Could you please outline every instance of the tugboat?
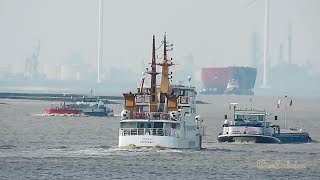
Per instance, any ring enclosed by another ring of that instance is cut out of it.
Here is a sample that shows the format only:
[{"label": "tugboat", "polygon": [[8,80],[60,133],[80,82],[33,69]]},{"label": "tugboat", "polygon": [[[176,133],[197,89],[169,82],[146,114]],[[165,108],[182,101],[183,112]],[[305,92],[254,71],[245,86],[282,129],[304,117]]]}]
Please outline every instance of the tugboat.
[{"label": "tugboat", "polygon": [[[236,103],[230,103],[233,105],[234,115],[233,120],[229,121],[226,114],[225,116],[225,120],[223,125],[222,132],[218,135],[217,140],[220,142],[242,142],[265,143],[306,143],[311,141],[309,133],[301,130],[297,131],[292,130],[284,132],[283,130],[280,130],[280,126],[276,125],[271,125],[271,122],[267,122],[267,116],[269,115],[265,110],[243,109],[236,109]],[[277,116],[275,116],[275,120],[277,120]]]},{"label": "tugboat", "polygon": [[[174,85],[170,83],[171,75],[173,73],[169,73],[169,67],[173,65],[172,58],[169,60],[166,52],[172,50],[171,45],[168,44],[166,40],[166,35],[164,35],[164,41],[161,43],[164,49],[162,62],[156,63],[155,36],[153,36],[151,71],[145,72],[151,76],[151,82],[149,88],[144,87],[145,76],[142,77],[140,85],[136,93],[124,93],[124,108],[121,113],[121,117],[119,133],[119,147],[152,147],[175,148],[191,148],[200,149],[202,145],[202,138],[205,133],[205,127],[203,124],[203,120],[200,116],[196,114],[196,103],[195,105],[196,92],[195,87],[189,85],[187,86],[182,84]],[[161,82],[159,87],[157,87],[156,78],[159,73],[155,70],[157,65],[162,67],[161,76]],[[192,78],[188,76],[189,84]]]},{"label": "tugboat", "polygon": [[227,94],[236,94],[236,95],[240,94],[239,84],[237,80],[233,79],[231,80],[229,80],[228,84],[227,82],[227,87],[224,93]]}]

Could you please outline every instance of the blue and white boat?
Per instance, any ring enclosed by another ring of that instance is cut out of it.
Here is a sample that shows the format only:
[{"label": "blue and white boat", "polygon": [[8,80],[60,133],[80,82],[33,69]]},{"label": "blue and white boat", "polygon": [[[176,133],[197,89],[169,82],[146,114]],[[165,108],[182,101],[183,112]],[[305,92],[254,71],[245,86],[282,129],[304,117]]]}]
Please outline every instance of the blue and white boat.
[{"label": "blue and white boat", "polygon": [[89,97],[84,97],[77,101],[73,104],[70,106],[74,109],[81,110],[84,115],[91,116],[108,116],[113,115],[113,110],[106,106],[103,101],[99,100],[99,98],[97,97],[91,96]]},{"label": "blue and white boat", "polygon": [[[222,132],[218,135],[217,140],[220,142],[242,142],[265,143],[304,143],[312,141],[308,132],[301,130],[303,129],[297,130],[298,129],[281,130],[279,125],[271,125],[271,122],[266,121],[269,114],[264,110],[244,109],[236,109],[236,103],[232,103],[234,110],[234,115],[233,119],[229,121],[227,115],[225,115],[225,120],[223,125]],[[277,116],[275,116],[275,120],[277,120]]]}]

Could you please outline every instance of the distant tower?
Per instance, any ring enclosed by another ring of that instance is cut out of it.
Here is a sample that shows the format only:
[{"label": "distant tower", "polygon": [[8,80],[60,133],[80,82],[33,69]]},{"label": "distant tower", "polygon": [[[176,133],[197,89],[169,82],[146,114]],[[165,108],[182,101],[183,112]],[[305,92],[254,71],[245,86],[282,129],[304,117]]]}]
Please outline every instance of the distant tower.
[{"label": "distant tower", "polygon": [[33,51],[31,57],[27,57],[26,60],[25,68],[25,72],[24,76],[27,77],[31,78],[35,78],[37,77],[39,73],[38,72],[38,66],[39,62],[38,60],[40,49],[40,41],[38,41],[36,46],[33,47]]},{"label": "distant tower", "polygon": [[281,44],[279,48],[279,58],[278,60],[280,65],[281,64],[284,62],[283,53],[283,45]]},{"label": "distant tower", "polygon": [[291,22],[288,27],[288,64],[292,64],[292,27]]},{"label": "distant tower", "polygon": [[258,65],[258,36],[257,32],[252,32],[251,41],[251,60],[250,65],[253,67],[257,67]]},{"label": "distant tower", "polygon": [[263,75],[263,88],[265,88],[269,87],[268,77],[269,73],[268,75],[269,63],[268,65],[269,57],[268,43],[269,33],[269,0],[265,0],[265,33],[264,54],[264,59],[263,68],[264,66]]},{"label": "distant tower", "polygon": [[103,24],[103,0],[99,0],[99,14],[98,31],[98,68],[97,79],[97,83],[101,83],[101,64],[103,52],[102,50],[104,49],[102,47],[103,43],[102,45],[103,37],[103,30],[102,32]]}]

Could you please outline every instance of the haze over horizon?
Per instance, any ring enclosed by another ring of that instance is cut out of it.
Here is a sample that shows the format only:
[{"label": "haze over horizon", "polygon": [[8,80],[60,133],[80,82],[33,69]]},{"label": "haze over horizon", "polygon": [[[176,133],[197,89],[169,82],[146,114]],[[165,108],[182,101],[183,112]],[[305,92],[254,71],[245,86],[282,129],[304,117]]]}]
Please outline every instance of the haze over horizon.
[{"label": "haze over horizon", "polygon": [[[251,37],[253,32],[258,32],[258,53],[262,58],[264,34],[264,0],[240,0],[236,1],[214,0],[202,0],[198,1],[184,0],[173,1],[141,0],[136,1],[122,0],[104,0],[103,41],[103,55],[102,64],[103,74],[111,73],[115,68],[130,71],[140,74],[151,57],[152,34],[155,34],[159,45],[166,31],[169,42],[174,44],[174,51],[169,54],[178,65],[174,68],[181,70],[187,67],[185,57],[192,55],[194,63],[195,79],[200,81],[200,71],[201,67],[224,66],[251,66]],[[0,52],[0,67],[7,67],[10,72],[19,73],[24,72],[26,58],[32,54],[32,50],[36,43],[40,41],[39,68],[41,72],[52,69],[58,64],[79,64],[93,72],[97,71],[98,5],[98,0],[70,0],[66,1],[60,0],[51,1],[35,0],[0,0]],[[288,25],[292,24],[292,64],[307,64],[311,67],[312,73],[316,75],[320,75],[320,35],[320,22],[315,19],[320,16],[320,1],[316,0],[303,1],[297,0],[284,0],[278,1],[270,0],[270,41],[269,45],[271,66],[278,64],[280,45],[284,49],[284,60],[287,60],[288,36]]]}]

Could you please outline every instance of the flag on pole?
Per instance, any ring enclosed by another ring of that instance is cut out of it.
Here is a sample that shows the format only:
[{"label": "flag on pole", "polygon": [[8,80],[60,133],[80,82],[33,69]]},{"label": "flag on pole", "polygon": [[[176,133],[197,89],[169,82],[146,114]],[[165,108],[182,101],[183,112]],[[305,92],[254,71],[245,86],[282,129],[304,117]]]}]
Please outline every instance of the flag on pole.
[{"label": "flag on pole", "polygon": [[277,108],[279,108],[281,103],[281,99],[280,98],[277,102]]},{"label": "flag on pole", "polygon": [[290,105],[291,107],[293,104],[293,102],[291,98]]}]

